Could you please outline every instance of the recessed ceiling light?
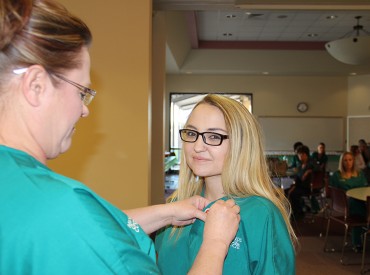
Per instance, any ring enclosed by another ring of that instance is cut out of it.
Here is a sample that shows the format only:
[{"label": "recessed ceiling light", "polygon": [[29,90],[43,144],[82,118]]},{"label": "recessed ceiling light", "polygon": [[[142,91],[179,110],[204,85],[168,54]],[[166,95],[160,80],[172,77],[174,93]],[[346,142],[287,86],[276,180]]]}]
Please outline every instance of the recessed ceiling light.
[{"label": "recessed ceiling light", "polygon": [[355,72],[351,72],[349,75],[354,76],[358,74]]},{"label": "recessed ceiling light", "polygon": [[335,19],[339,16],[335,15],[329,15],[331,16],[327,16],[326,19],[333,20],[331,19]]},{"label": "recessed ceiling light", "polygon": [[262,72],[263,75],[269,75],[269,72]]},{"label": "recessed ceiling light", "polygon": [[234,14],[230,14],[226,15],[226,17],[231,19],[232,18],[236,18],[236,15]]},{"label": "recessed ceiling light", "polygon": [[316,37],[319,35],[316,33],[310,33],[306,36],[311,37]]},{"label": "recessed ceiling light", "polygon": [[245,14],[246,14],[248,18],[255,18],[262,17],[266,14],[260,13],[255,13],[249,12],[245,12]]}]

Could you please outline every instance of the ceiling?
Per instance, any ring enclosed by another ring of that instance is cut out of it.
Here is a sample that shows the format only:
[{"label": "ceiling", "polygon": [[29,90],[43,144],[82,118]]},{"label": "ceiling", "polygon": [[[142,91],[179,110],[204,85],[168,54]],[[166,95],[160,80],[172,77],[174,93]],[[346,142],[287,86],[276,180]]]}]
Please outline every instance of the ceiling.
[{"label": "ceiling", "polygon": [[[361,16],[359,22],[365,30],[370,32],[370,0],[365,1],[347,0],[325,1],[313,0],[307,1],[249,0],[213,0],[203,1],[181,0],[153,0],[154,10],[171,11],[182,11],[186,16],[187,27],[192,49],[214,49],[265,50],[319,51],[325,51],[324,43],[353,34],[353,26],[357,24],[356,16]],[[361,73],[370,73],[370,66],[359,66]],[[353,65],[339,65],[345,68],[346,74],[354,70]]]}]

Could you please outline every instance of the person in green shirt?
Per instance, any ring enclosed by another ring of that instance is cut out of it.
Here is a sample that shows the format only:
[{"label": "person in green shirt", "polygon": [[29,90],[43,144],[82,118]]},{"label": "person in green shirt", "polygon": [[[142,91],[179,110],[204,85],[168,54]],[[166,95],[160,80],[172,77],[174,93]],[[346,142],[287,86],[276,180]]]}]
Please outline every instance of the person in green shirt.
[{"label": "person in green shirt", "polygon": [[235,236],[239,223],[239,208],[233,200],[216,203],[207,214],[201,210],[211,201],[198,196],[172,203],[122,211],[106,201],[82,183],[56,173],[46,166],[46,160],[55,158],[69,149],[76,123],[90,114],[88,107],[97,92],[87,87],[90,82],[90,58],[88,49],[92,39],[89,28],[78,18],[72,15],[62,6],[51,0],[18,1],[0,0],[0,192],[0,274],[35,274],[39,275],[54,274],[159,274],[153,242],[147,235],[166,225],[183,226],[200,219],[205,221],[204,241],[189,274],[220,274],[228,246]]},{"label": "person in green shirt", "polygon": [[312,180],[313,164],[310,158],[309,148],[303,144],[302,146],[298,147],[297,152],[300,162],[296,169],[296,173],[294,177],[294,184],[290,188],[285,190],[286,195],[291,203],[292,209],[292,217],[296,220],[302,219],[304,216],[302,201],[302,197],[310,193],[310,185]]},{"label": "person in green shirt", "polygon": [[[367,186],[368,184],[364,175],[361,170],[356,170],[355,168],[354,155],[350,152],[345,152],[340,155],[338,171],[337,169],[330,178],[330,185],[344,190],[346,191],[354,188]],[[366,217],[366,206],[365,202],[353,198],[349,198],[349,209],[350,215],[354,215]],[[361,235],[363,231],[361,227],[353,227],[351,236],[352,240],[352,244],[355,251],[362,251],[362,246]]]},{"label": "person in green shirt", "polygon": [[326,154],[326,147],[325,143],[321,142],[320,142],[317,147],[317,151],[313,152],[311,156],[314,166],[314,171],[321,171],[325,173],[328,160],[328,156]]},{"label": "person in green shirt", "polygon": [[[183,142],[182,147],[178,189],[170,198],[171,202],[188,198],[194,195],[200,195],[213,202],[204,208],[205,213],[216,202],[233,198],[240,207],[241,222],[236,236],[228,248],[228,253],[224,263],[222,274],[295,274],[295,258],[294,247],[296,237],[289,221],[290,206],[281,189],[275,186],[269,176],[262,142],[260,126],[244,105],[232,99],[219,95],[209,94],[195,106],[183,128],[179,132]],[[159,231],[155,240],[155,244],[158,255],[158,264],[161,272],[165,275],[178,274],[187,274],[193,263],[203,240],[204,223],[198,220],[192,224],[181,226],[169,226]]]},{"label": "person in green shirt", "polygon": [[298,157],[297,151],[299,147],[303,146],[303,143],[299,141],[298,141],[294,143],[293,146],[294,156],[293,154],[292,164],[288,167],[290,168],[294,168],[294,169],[298,167],[300,163],[300,161]]}]

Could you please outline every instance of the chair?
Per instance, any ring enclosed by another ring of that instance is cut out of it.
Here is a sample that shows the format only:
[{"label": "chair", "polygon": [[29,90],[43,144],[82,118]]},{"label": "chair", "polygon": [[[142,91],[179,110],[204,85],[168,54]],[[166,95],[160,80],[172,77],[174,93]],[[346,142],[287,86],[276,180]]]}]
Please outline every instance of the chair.
[{"label": "chair", "polygon": [[311,212],[310,210],[311,215],[306,217],[310,222],[315,222],[315,215],[320,209],[324,209],[326,204],[325,191],[325,172],[323,171],[316,171],[312,173],[312,174],[310,186],[310,193],[302,197],[307,200],[310,207]]},{"label": "chair", "polygon": [[330,225],[331,220],[332,220],[344,225],[345,229],[342,247],[340,262],[344,264],[343,260],[345,245],[346,247],[348,233],[348,229],[353,227],[357,227],[366,226],[367,222],[365,218],[356,216],[350,216],[349,213],[348,200],[345,191],[341,189],[333,187],[329,187],[331,196],[331,201],[329,211],[324,247],[324,251],[326,252],[330,251],[327,248],[327,242]]},{"label": "chair", "polygon": [[367,214],[367,225],[365,229],[363,241],[362,262],[361,260],[361,274],[367,273],[365,272],[369,270],[365,270],[364,268],[365,260],[366,248],[367,236],[370,232],[370,196],[367,196],[366,204]]},{"label": "chair", "polygon": [[[324,188],[322,189],[322,193],[323,205],[320,211],[320,212],[322,216],[322,224],[323,232],[325,232],[325,221],[327,221],[329,216],[330,208],[331,197],[329,185],[329,173],[325,172],[324,179]],[[324,236],[322,235],[324,234],[320,233],[320,237]]]}]

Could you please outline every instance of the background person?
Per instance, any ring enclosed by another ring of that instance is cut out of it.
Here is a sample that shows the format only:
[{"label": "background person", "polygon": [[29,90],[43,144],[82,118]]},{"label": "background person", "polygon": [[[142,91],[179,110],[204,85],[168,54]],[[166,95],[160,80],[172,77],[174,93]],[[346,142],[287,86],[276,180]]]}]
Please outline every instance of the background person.
[{"label": "background person", "polygon": [[360,139],[359,142],[359,148],[362,156],[364,160],[365,166],[362,170],[368,183],[370,182],[370,150],[368,146],[366,141],[364,139]]},{"label": "background person", "polygon": [[285,191],[291,203],[294,218],[299,219],[304,217],[304,213],[303,208],[304,204],[302,201],[302,197],[310,193],[310,186],[312,179],[312,173],[314,167],[312,161],[309,156],[310,156],[309,148],[304,145],[297,148],[297,153],[300,163],[296,170],[296,174],[294,178],[294,184],[290,188]]},{"label": "background person", "polygon": [[355,169],[359,171],[365,169],[366,167],[366,165],[360,150],[358,145],[352,145],[350,149],[350,151],[353,155],[354,157]]},{"label": "background person", "polygon": [[360,139],[358,143],[360,151],[362,155],[366,165],[368,165],[370,161],[370,150],[368,146],[366,141],[364,139]]},{"label": "background person", "polygon": [[315,167],[315,171],[320,171],[325,173],[328,160],[328,156],[326,154],[326,147],[325,143],[321,142],[320,142],[317,147],[317,151],[313,152],[311,158]]},{"label": "background person", "polygon": [[[236,236],[229,248],[222,274],[295,274],[295,260],[293,244],[296,238],[289,221],[289,204],[279,188],[275,187],[268,174],[267,164],[262,143],[260,128],[256,120],[242,104],[232,99],[223,96],[210,94],[198,103],[192,111],[184,127],[180,132],[180,136],[183,141],[181,158],[178,190],[171,196],[171,201],[186,199],[194,195],[201,195],[213,202],[205,210],[215,202],[232,198],[240,207],[241,222]],[[158,264],[163,274],[186,274],[191,266],[202,242],[203,223],[199,220],[192,224],[179,227],[169,226],[158,234],[155,241],[158,254]]]},{"label": "background person", "polygon": [[69,149],[76,124],[81,117],[87,117],[89,113],[88,105],[96,95],[95,91],[87,87],[90,83],[90,59],[88,48],[91,42],[91,34],[87,26],[78,18],[72,15],[62,6],[50,0],[20,1],[0,0],[0,191],[0,274],[159,274],[155,261],[154,245],[147,234],[163,226],[170,224],[179,226],[192,223],[196,217],[205,220],[204,242],[192,270],[192,274],[210,274],[221,273],[223,260],[227,252],[227,247],[235,235],[239,221],[239,207],[231,200],[215,204],[206,215],[201,210],[209,201],[198,196],[183,201],[128,211],[129,217],[81,183],[54,172],[46,166],[46,161],[56,157]]},{"label": "background person", "polygon": [[294,154],[293,158],[292,163],[289,167],[290,168],[295,168],[293,169],[297,168],[300,163],[300,161],[298,157],[297,151],[300,146],[303,146],[303,143],[299,141],[298,141],[294,143],[293,148]]},{"label": "background person", "polygon": [[[340,157],[338,170],[334,172],[330,179],[330,185],[344,190],[346,191],[354,188],[367,186],[366,178],[361,170],[360,171],[355,169],[354,160],[354,155],[350,152],[343,152]],[[353,198],[349,198],[349,207],[350,215],[362,216],[365,217],[366,215],[366,209],[365,202]],[[352,242],[355,251],[363,249],[362,248],[361,234],[363,233],[361,227],[354,227],[351,234]]]}]

